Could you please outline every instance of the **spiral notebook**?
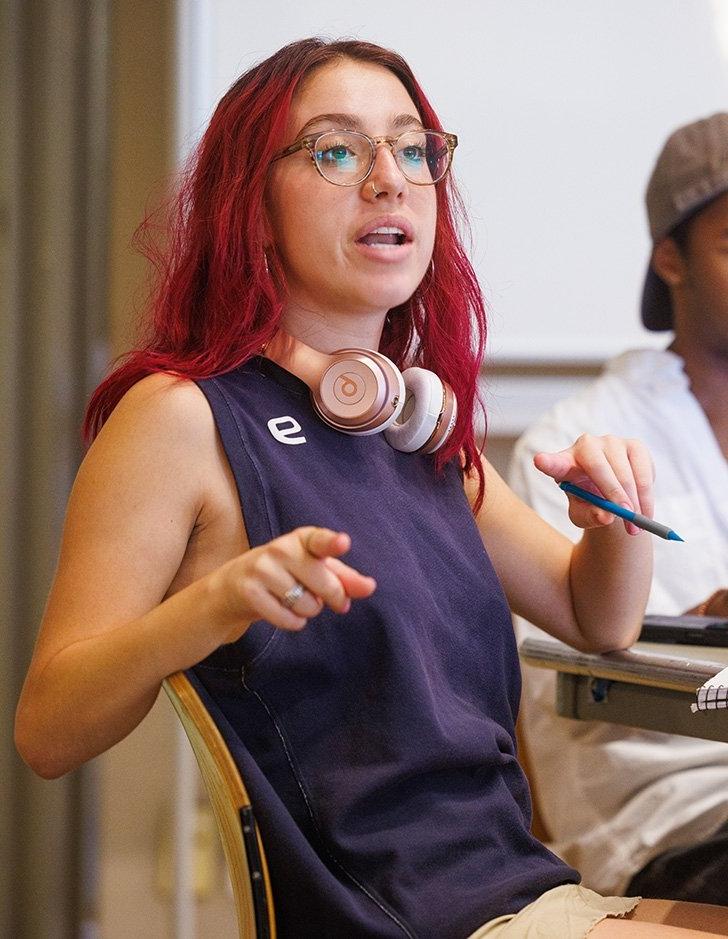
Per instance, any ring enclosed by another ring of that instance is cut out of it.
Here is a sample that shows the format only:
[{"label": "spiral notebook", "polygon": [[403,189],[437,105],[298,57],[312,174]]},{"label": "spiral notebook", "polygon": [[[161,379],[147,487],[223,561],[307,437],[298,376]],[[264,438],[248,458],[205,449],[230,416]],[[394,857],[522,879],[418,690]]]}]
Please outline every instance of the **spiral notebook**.
[{"label": "spiral notebook", "polygon": [[728,708],[728,667],[715,675],[696,691],[696,702],[690,705],[693,712],[723,708]]}]

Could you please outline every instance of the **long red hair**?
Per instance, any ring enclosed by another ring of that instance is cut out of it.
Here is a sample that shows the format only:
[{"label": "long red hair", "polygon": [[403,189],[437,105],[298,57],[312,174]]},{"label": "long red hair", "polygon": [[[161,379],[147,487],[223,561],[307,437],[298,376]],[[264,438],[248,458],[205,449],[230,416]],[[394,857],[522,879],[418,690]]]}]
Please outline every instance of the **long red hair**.
[{"label": "long red hair", "polygon": [[[274,248],[265,253],[264,200],[269,165],[275,153],[285,145],[284,135],[292,98],[301,81],[315,69],[344,57],[386,67],[398,77],[414,102],[425,128],[444,129],[406,62],[396,53],[366,42],[352,40],[330,41],[314,38],[291,43],[241,76],[221,99],[201,141],[188,164],[172,206],[163,248],[156,248],[151,218],[144,220],[137,233],[137,241],[158,271],[146,333],[138,347],[124,356],[94,392],[85,414],[84,435],[90,443],[126,391],[144,376],[159,370],[194,380],[228,372],[252,358],[277,331],[282,315],[284,274]],[[446,446],[436,454],[436,469],[461,452],[466,474],[474,467],[479,477],[478,505],[482,500],[484,482],[473,425],[474,408],[481,405],[477,395],[477,377],[484,350],[486,328],[483,296],[459,238],[456,219],[467,228],[461,200],[450,174],[437,187],[437,217],[432,266],[411,299],[390,311],[384,326],[380,350],[399,366],[416,365],[432,370],[451,384],[459,402],[458,422]]]}]

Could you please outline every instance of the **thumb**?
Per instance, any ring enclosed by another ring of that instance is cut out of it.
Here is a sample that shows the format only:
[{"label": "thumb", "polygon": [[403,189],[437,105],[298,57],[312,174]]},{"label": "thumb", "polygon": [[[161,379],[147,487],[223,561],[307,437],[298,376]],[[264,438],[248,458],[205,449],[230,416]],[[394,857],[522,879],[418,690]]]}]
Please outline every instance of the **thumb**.
[{"label": "thumb", "polygon": [[537,469],[559,482],[566,478],[569,472],[574,469],[576,465],[569,450],[552,453],[544,452],[540,452],[535,455],[533,461]]}]

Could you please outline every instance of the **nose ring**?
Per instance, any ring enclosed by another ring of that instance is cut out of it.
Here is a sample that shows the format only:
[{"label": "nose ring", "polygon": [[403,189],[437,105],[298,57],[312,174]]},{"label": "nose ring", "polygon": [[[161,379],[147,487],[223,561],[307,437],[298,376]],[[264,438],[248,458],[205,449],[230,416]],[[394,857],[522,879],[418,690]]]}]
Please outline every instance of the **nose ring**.
[{"label": "nose ring", "polygon": [[380,193],[380,190],[379,192],[373,182],[371,182],[371,187],[373,192],[376,198]]}]

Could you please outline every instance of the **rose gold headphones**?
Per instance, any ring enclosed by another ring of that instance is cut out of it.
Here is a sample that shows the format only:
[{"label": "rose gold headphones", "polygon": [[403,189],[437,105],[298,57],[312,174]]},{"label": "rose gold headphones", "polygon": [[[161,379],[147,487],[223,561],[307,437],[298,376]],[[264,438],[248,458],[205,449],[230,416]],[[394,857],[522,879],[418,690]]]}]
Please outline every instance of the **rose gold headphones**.
[{"label": "rose gold headphones", "polygon": [[310,389],[314,408],[325,423],[342,432],[353,435],[368,435],[384,431],[387,441],[394,449],[405,452],[433,453],[445,443],[454,429],[457,417],[457,402],[451,387],[432,372],[418,367],[409,367],[402,374],[390,359],[376,351],[356,348],[339,350],[329,355],[314,350],[281,330],[264,349],[264,355],[301,379]]}]

